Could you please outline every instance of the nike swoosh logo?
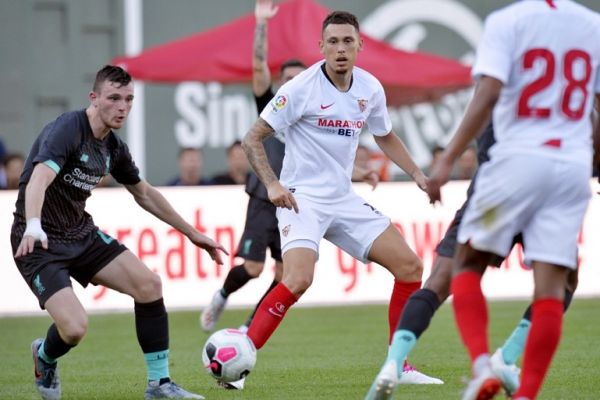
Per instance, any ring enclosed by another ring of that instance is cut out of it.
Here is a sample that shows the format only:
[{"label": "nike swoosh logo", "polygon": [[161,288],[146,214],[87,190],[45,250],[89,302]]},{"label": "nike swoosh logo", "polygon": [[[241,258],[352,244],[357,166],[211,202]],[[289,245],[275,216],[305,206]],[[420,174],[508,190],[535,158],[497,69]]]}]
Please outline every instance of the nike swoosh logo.
[{"label": "nike swoosh logo", "polygon": [[275,310],[271,307],[269,307],[268,312],[277,317],[282,318],[283,316],[283,314],[278,312],[278,311]]},{"label": "nike swoosh logo", "polygon": [[332,103],[328,105],[322,105],[321,103],[320,108],[323,110],[327,109],[332,106],[335,102]]}]

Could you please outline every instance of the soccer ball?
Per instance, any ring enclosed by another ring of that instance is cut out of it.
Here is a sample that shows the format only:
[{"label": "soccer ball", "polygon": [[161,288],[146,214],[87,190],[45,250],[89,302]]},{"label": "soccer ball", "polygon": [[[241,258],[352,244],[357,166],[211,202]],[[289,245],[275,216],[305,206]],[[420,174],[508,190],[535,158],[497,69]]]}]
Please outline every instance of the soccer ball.
[{"label": "soccer ball", "polygon": [[209,337],[204,346],[202,352],[203,363],[208,373],[218,380],[225,382],[231,382],[236,381],[245,377],[250,373],[256,362],[256,350],[254,345],[248,336],[244,333],[236,329],[224,329],[215,332]]}]

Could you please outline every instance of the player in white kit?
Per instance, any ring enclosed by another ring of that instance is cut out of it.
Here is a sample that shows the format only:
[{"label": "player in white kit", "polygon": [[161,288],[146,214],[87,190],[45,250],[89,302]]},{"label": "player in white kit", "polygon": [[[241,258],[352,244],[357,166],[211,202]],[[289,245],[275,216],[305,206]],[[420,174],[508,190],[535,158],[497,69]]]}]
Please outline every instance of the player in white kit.
[{"label": "player in white kit", "polygon": [[[382,265],[391,272],[395,280],[389,311],[390,333],[394,332],[402,309],[408,297],[421,286],[422,263],[389,220],[355,193],[350,179],[361,130],[366,124],[378,144],[388,156],[414,179],[421,189],[426,189],[427,178],[415,164],[402,142],[392,130],[382,86],[371,74],[353,65],[362,46],[357,18],[348,12],[335,11],[323,21],[322,39],[319,44],[325,60],[318,62],[281,87],[242,142],[255,171],[267,188],[270,201],[278,207],[277,216],[280,233],[284,268],[282,280],[263,300],[248,330],[248,334],[257,348],[261,348],[278,326],[286,312],[311,285],[321,239],[325,238],[361,261],[370,260]],[[284,132],[286,140],[286,150],[279,181],[267,161],[262,141],[275,131]]]},{"label": "player in white kit", "polygon": [[487,19],[473,70],[478,85],[461,124],[432,174],[427,190],[432,202],[440,201],[440,186],[447,182],[454,160],[493,116],[497,142],[490,150],[490,162],[481,167],[475,189],[460,226],[451,291],[454,296],[453,307],[460,334],[471,358],[473,378],[467,386],[463,399],[492,399],[500,388],[499,378],[490,369],[487,331],[488,317],[485,299],[481,290],[481,281],[490,253],[506,256],[515,234],[522,232],[526,261],[532,264],[535,285],[531,326],[524,357],[522,382],[513,399],[535,399],[560,340],[567,270],[576,268],[576,241],[591,194],[589,184],[592,168],[592,130],[592,113],[594,98],[598,101],[600,48],[600,15],[570,1],[530,0],[517,2],[491,14]]}]

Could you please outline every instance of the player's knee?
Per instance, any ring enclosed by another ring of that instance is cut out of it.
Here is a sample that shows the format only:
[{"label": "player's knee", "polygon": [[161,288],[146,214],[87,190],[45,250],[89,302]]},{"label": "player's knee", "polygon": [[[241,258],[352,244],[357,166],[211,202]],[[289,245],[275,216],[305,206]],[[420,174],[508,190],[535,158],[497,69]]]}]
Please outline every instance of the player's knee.
[{"label": "player's knee", "polygon": [[418,257],[414,256],[407,260],[403,263],[400,269],[399,274],[396,278],[397,279],[405,281],[416,281],[422,279],[423,270],[423,266],[422,262]]},{"label": "player's knee", "polygon": [[[449,296],[450,285],[452,274],[452,268],[451,259],[443,257],[438,257],[432,268],[431,274],[423,286],[423,287],[432,291],[437,294],[439,300],[442,302]],[[443,258],[443,262],[438,261]]]},{"label": "player's knee", "polygon": [[312,284],[312,276],[294,276],[296,277],[284,279],[283,283],[296,297],[300,297]]},{"label": "player's knee", "polygon": [[252,263],[246,262],[245,267],[246,270],[249,276],[253,278],[257,278],[262,272],[264,268],[264,264],[262,263]]},{"label": "player's knee", "polygon": [[577,270],[574,270],[570,271],[567,277],[566,289],[572,293],[574,293],[575,292],[578,285],[578,272]]},{"label": "player's knee", "polygon": [[143,303],[150,302],[159,299],[162,295],[162,283],[161,279],[159,275],[155,273],[152,273],[147,275],[143,281],[139,283],[136,292],[134,296],[136,302]]},{"label": "player's knee", "polygon": [[83,338],[87,332],[88,322],[87,315],[83,318],[79,318],[75,320],[72,320],[58,328],[62,339],[66,343],[73,346],[78,344]]}]

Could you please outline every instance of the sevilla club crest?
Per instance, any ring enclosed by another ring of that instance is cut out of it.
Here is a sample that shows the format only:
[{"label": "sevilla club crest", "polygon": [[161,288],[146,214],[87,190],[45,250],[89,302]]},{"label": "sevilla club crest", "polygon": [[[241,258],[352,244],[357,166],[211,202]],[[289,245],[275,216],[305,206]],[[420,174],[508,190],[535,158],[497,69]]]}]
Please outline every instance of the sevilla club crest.
[{"label": "sevilla club crest", "polygon": [[367,107],[368,100],[364,99],[359,99],[357,100],[360,111],[361,112],[365,112],[365,111]]}]

